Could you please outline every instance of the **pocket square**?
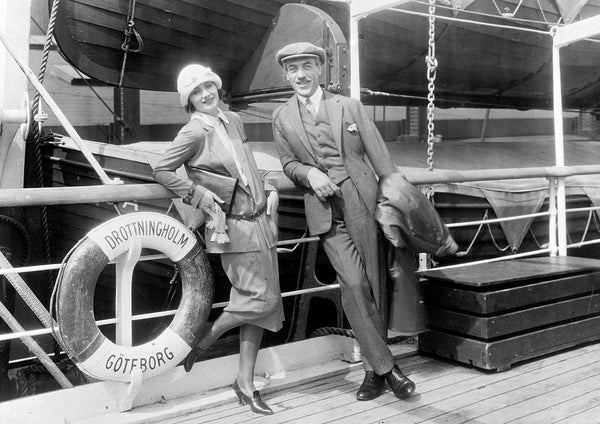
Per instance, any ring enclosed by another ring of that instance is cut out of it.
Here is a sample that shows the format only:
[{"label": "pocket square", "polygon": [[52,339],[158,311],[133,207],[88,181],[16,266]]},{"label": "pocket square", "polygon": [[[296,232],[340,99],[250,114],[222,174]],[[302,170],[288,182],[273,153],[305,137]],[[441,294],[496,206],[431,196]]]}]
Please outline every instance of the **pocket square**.
[{"label": "pocket square", "polygon": [[349,132],[353,134],[357,134],[358,132],[357,127],[355,123],[353,123],[349,125],[346,130]]}]

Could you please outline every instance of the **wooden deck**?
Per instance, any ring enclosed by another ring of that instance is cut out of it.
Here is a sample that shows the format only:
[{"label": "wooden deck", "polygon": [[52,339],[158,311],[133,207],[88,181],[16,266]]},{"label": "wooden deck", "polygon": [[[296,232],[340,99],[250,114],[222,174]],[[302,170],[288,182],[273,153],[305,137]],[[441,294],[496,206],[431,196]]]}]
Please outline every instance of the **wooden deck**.
[{"label": "wooden deck", "polygon": [[519,423],[535,424],[566,423],[600,423],[600,344],[592,344],[517,365],[501,373],[486,372],[456,363],[418,355],[402,358],[398,362],[401,367],[417,384],[417,395],[406,401],[398,400],[389,391],[374,401],[358,402],[354,397],[363,376],[362,370],[356,367],[351,371],[271,393],[266,389],[263,397],[276,413],[271,416],[263,416],[252,413],[247,406],[230,403],[161,422],[165,424],[188,423],[212,423],[216,424],[253,423],[267,424],[271,423],[316,424],[322,423],[365,424],[401,423],[490,424]]}]

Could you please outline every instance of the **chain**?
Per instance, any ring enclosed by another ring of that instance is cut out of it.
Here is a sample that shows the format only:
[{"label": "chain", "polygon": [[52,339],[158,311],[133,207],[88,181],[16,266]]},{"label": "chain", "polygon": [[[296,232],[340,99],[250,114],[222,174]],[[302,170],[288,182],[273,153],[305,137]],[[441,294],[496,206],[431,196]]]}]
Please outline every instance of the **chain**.
[{"label": "chain", "polygon": [[[428,101],[427,110],[427,129],[428,133],[427,138],[427,171],[433,171],[434,135],[434,115],[435,85],[436,73],[438,64],[435,53],[435,0],[429,0],[429,26],[428,53],[425,59],[427,66],[428,94],[427,97]],[[427,199],[431,199],[434,193],[432,184],[426,188]]]},{"label": "chain", "polygon": [[[429,20],[428,43],[428,53],[425,58],[427,69],[428,91],[427,98],[428,102],[427,109],[427,167],[427,171],[433,171],[434,119],[435,82],[437,67],[437,60],[435,54],[435,0],[429,0]],[[431,268],[432,262],[432,258],[430,254],[424,253],[419,253],[419,269],[427,269]],[[432,202],[434,193],[433,185],[430,184],[424,188],[424,193],[428,200]]]}]

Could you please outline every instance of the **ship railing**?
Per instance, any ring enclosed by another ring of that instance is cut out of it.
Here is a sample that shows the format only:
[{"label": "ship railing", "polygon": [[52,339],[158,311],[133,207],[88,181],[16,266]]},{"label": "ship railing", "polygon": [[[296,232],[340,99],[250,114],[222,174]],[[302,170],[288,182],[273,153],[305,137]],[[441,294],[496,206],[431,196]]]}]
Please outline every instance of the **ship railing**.
[{"label": "ship railing", "polygon": [[[547,211],[508,217],[447,224],[449,228],[471,225],[479,225],[518,219],[549,216],[548,228],[549,242],[547,246],[537,250],[502,256],[481,261],[473,261],[445,267],[467,266],[481,263],[542,254],[562,255],[561,251],[590,244],[600,243],[600,239],[581,241],[560,246],[567,238],[566,233],[561,236],[557,232],[568,230],[557,225],[560,205],[566,205],[565,199],[558,199],[560,194],[566,196],[564,190],[560,192],[555,188],[562,183],[564,188],[566,178],[573,176],[600,174],[600,164],[568,167],[548,167],[484,170],[448,171],[425,171],[407,176],[408,181],[417,186],[485,181],[537,178],[547,178],[549,186],[549,206]],[[172,198],[173,194],[158,184],[124,184],[120,185],[109,185],[44,188],[8,189],[0,190],[0,207],[14,207],[109,202],[155,200]],[[161,311],[130,316],[124,320],[118,317],[96,321],[98,326],[116,325],[118,330],[124,326],[131,328],[132,321],[160,318],[175,314],[175,310]],[[61,269],[62,263],[0,269],[0,276],[55,270]],[[52,333],[55,329],[45,328],[16,332],[0,335],[0,342],[17,339],[23,339]],[[316,287],[284,292],[283,297],[297,296],[312,293],[339,289],[339,284],[324,284]],[[290,250],[287,246],[296,246],[302,243],[318,241],[318,237],[303,237],[289,240],[278,241],[278,250]],[[585,211],[598,213],[600,207],[592,207],[565,209],[564,214]],[[278,190],[283,191],[293,188],[289,180],[279,179]],[[161,254],[141,256],[139,260],[144,261],[157,260],[167,258]],[[226,306],[227,302],[213,303],[213,308],[220,308]],[[23,358],[10,363],[16,364],[32,358]]]}]

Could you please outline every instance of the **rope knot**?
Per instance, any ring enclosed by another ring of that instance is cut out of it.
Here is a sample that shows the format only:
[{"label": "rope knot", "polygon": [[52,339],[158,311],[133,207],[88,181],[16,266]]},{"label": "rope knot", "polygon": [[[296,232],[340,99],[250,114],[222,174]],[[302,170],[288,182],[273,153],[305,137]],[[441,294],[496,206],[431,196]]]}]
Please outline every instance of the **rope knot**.
[{"label": "rope knot", "polygon": [[[124,30],[125,38],[121,46],[122,50],[127,52],[138,53],[142,51],[144,45],[143,40],[141,36],[137,30],[131,26]],[[131,48],[131,41],[132,35],[134,35],[137,43],[137,48]]]}]

